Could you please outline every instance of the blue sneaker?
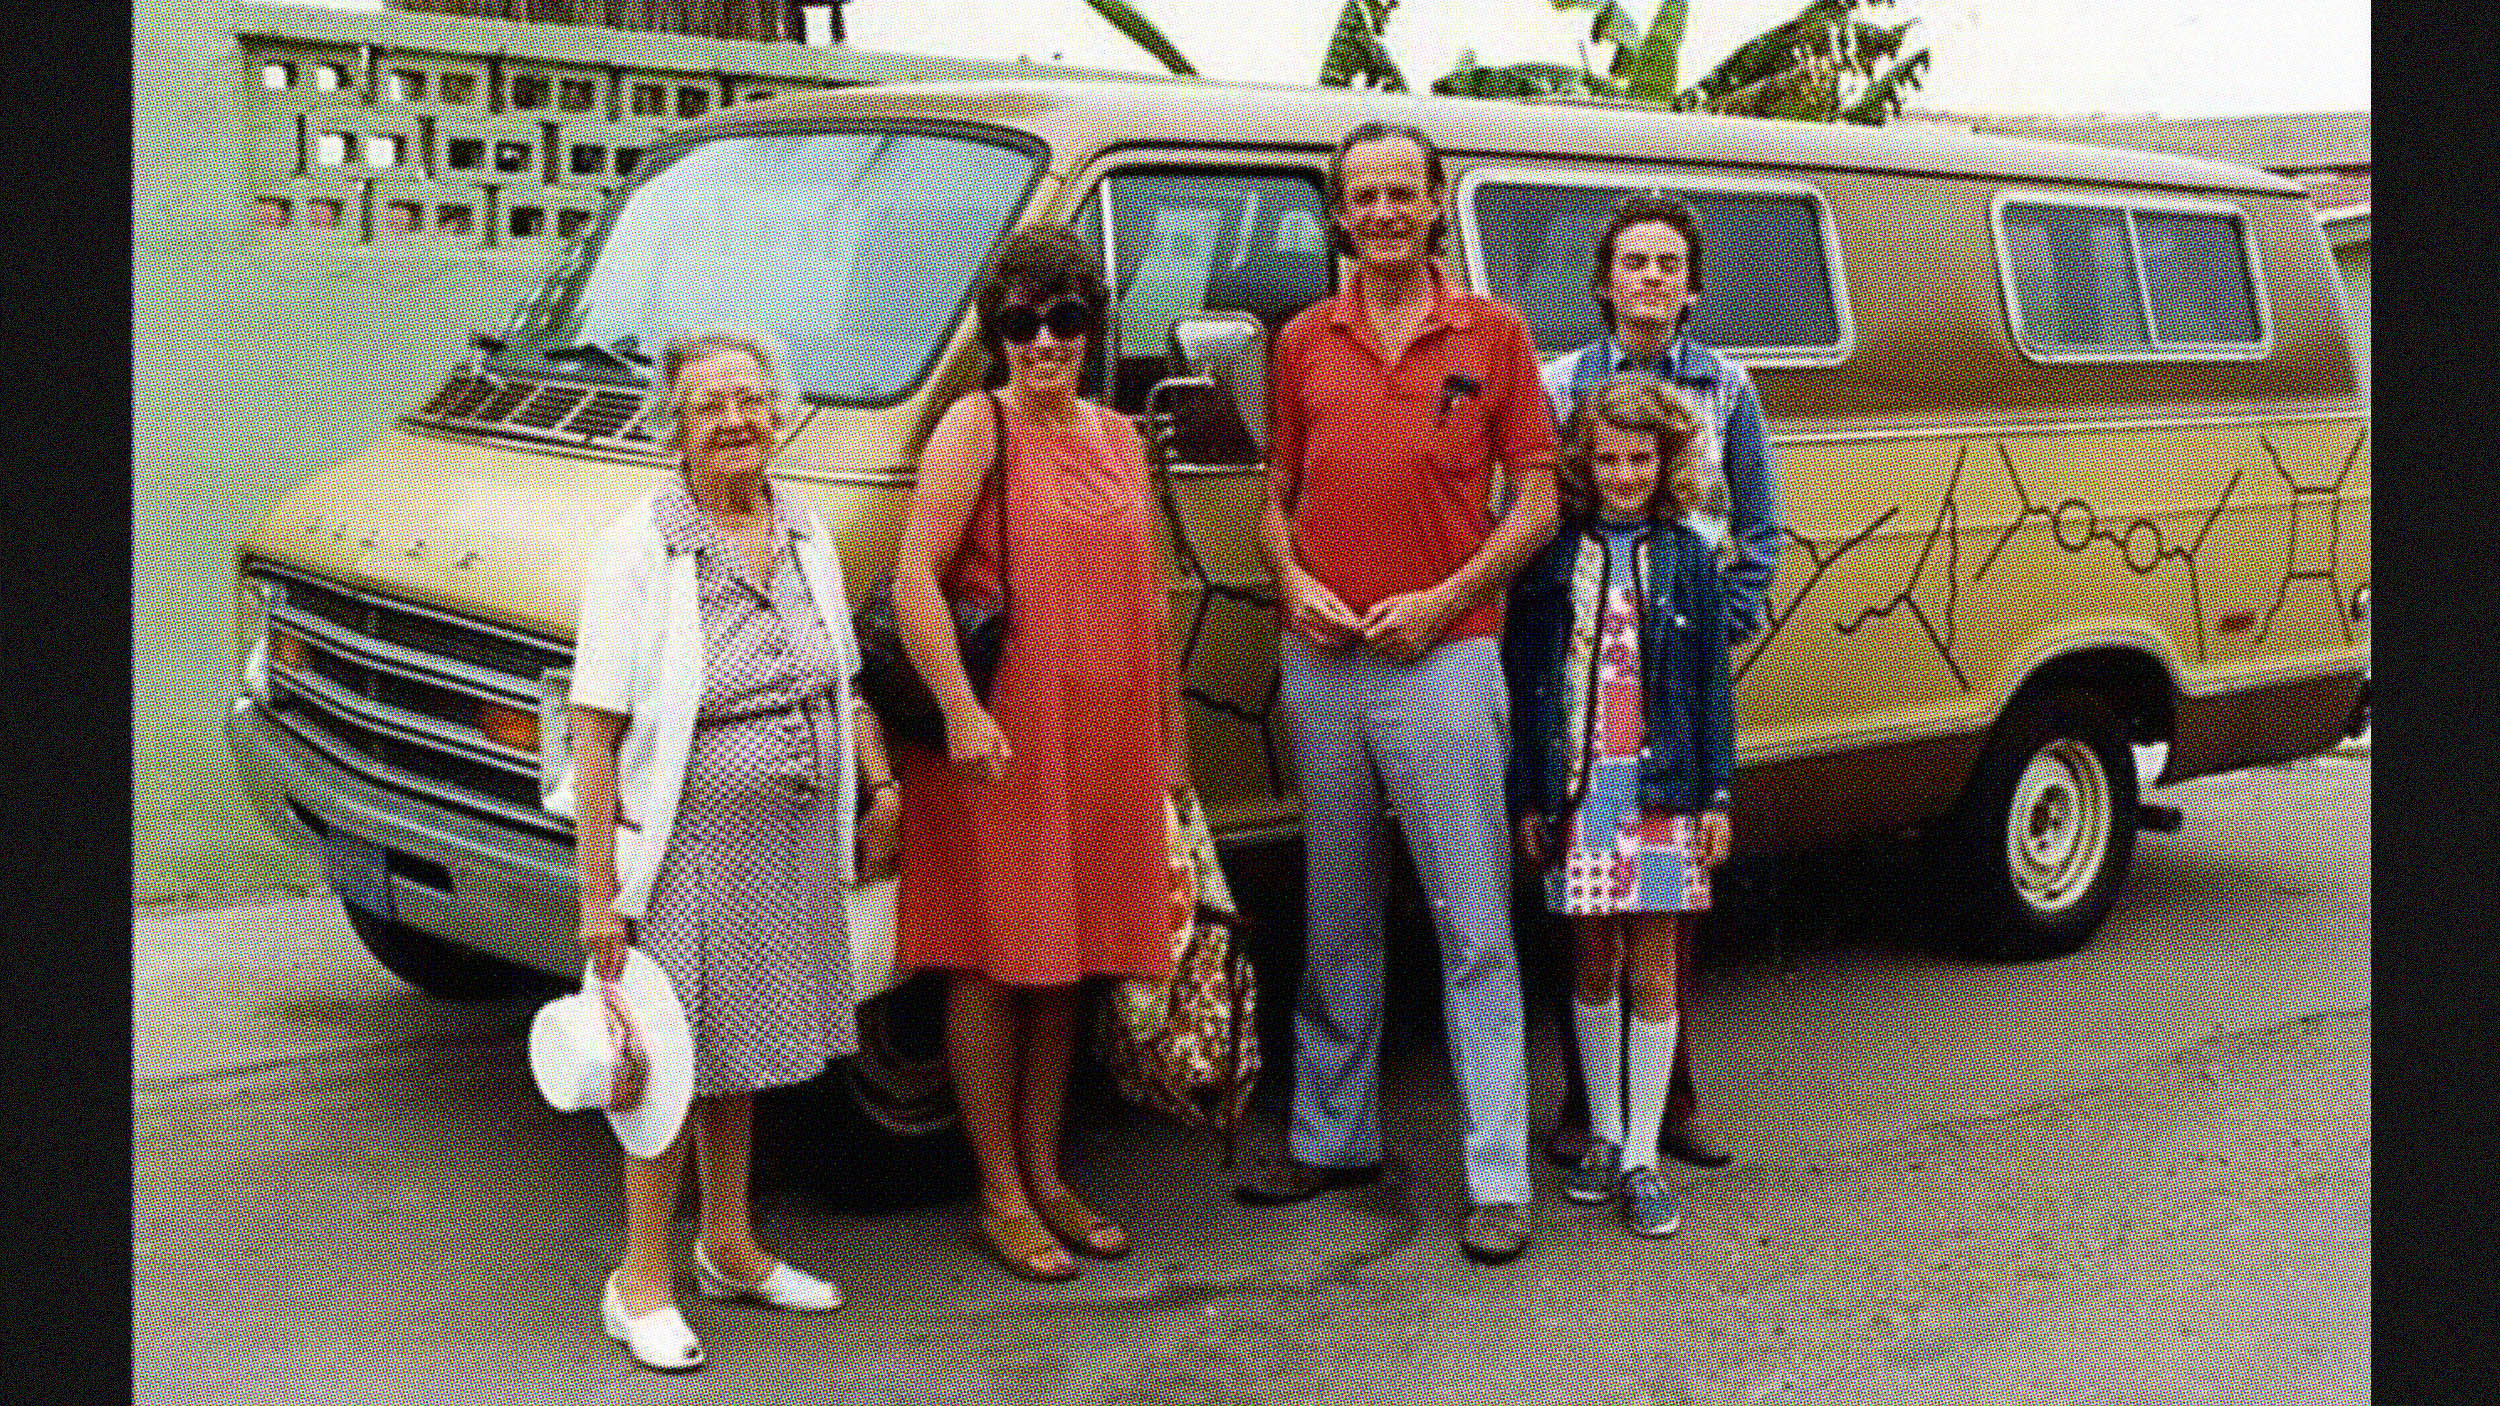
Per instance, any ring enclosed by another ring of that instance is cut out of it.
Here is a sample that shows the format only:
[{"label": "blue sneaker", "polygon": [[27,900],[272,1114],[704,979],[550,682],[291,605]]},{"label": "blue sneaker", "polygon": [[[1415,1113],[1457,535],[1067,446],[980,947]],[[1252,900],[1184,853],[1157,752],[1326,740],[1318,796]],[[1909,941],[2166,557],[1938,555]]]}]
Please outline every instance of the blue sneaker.
[{"label": "blue sneaker", "polygon": [[1642,1236],[1661,1237],[1671,1234],[1678,1227],[1680,1216],[1673,1195],[1654,1168],[1644,1166],[1635,1168],[1622,1178],[1625,1224],[1631,1232]]},{"label": "blue sneaker", "polygon": [[1567,1198],[1583,1204],[1600,1204],[1613,1199],[1617,1193],[1620,1176],[1621,1151],[1617,1144],[1601,1139],[1593,1139],[1577,1165],[1565,1174],[1562,1189]]}]

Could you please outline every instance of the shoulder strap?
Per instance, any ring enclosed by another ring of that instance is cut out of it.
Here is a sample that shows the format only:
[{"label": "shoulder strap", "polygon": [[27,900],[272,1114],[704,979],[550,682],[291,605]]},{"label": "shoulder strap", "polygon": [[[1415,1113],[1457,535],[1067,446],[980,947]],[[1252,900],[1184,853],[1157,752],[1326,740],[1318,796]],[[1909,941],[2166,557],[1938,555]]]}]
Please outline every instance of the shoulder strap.
[{"label": "shoulder strap", "polygon": [[1003,403],[997,391],[984,391],[984,397],[990,409],[993,425],[993,442],[990,462],[984,476],[983,495],[995,493],[997,502],[995,521],[998,540],[997,559],[1002,612],[1012,626],[1014,615],[1012,608],[1012,577],[1009,560],[1010,538],[1007,521],[1008,507],[1011,497],[1006,483],[1007,467]]}]

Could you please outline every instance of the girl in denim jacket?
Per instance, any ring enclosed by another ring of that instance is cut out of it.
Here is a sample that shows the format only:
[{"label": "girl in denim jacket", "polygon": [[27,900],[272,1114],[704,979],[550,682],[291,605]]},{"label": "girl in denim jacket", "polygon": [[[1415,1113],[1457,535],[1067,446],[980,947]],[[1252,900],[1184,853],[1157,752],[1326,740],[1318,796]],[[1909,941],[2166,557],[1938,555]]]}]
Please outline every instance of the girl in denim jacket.
[{"label": "girl in denim jacket", "polygon": [[1729,852],[1733,722],[1723,582],[1708,541],[1688,519],[1697,497],[1704,422],[1684,395],[1643,372],[1611,375],[1575,411],[1562,464],[1562,528],[1514,584],[1503,648],[1515,713],[1510,795],[1522,858],[1544,877],[1546,907],[1570,920],[1575,946],[1574,1030],[1591,1104],[1592,1149],[1566,1179],[1565,1194],[1588,1204],[1621,1199],[1627,1225],[1638,1234],[1667,1235],[1678,1215],[1654,1162],[1679,1020],[1676,998],[1692,913],[1709,905],[1709,873]]}]

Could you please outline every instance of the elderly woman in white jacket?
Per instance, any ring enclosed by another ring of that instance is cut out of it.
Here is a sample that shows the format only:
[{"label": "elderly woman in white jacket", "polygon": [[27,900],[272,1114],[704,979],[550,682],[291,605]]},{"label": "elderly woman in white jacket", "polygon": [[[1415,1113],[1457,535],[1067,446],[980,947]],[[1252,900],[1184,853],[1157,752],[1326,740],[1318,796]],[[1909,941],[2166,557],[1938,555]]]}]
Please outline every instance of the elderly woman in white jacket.
[{"label": "elderly woman in white jacket", "polygon": [[[766,473],[796,404],[783,350],[769,334],[724,328],[671,339],[659,357],[652,404],[681,465],[600,537],[582,595],[570,704],[582,948],[605,977],[619,972],[628,944],[644,949],[670,977],[694,1037],[696,1073],[690,1118],[701,1201],[692,1261],[704,1295],[809,1312],[838,1307],[838,1289],[767,1254],[754,1234],[747,1190],[754,1090],[804,1080],[856,1045],[842,887],[858,873],[890,870],[896,850],[897,796],[877,725],[849,688],[857,661],[838,561],[821,521],[772,486]],[[643,1366],[674,1371],[701,1365],[703,1351],[674,1302],[668,1236],[687,1141],[684,1131],[656,1158],[624,1157],[627,1249],[601,1293],[600,1322]]]}]

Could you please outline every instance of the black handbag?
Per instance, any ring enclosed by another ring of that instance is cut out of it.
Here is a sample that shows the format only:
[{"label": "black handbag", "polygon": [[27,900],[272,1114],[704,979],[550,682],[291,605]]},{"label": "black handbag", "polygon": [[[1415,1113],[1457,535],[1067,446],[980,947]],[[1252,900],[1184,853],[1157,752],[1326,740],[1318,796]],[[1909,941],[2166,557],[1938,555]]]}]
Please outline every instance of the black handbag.
[{"label": "black handbag", "polygon": [[[912,743],[941,753],[947,750],[944,714],[904,647],[894,609],[892,572],[888,571],[873,584],[852,617],[860,655],[857,689],[876,716],[887,739]],[[996,394],[987,394],[993,420],[993,451],[981,492],[998,494],[1000,601],[948,601],[964,668],[975,694],[986,704],[1009,627],[1011,593],[1006,495],[1004,484],[1005,427]]]}]

